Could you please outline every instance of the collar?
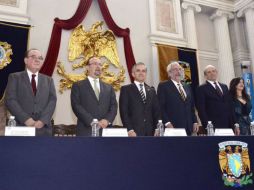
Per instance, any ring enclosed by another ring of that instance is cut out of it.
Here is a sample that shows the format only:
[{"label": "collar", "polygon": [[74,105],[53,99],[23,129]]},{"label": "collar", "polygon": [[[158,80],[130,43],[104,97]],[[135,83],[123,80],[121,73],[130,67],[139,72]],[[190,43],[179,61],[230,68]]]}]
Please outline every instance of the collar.
[{"label": "collar", "polygon": [[32,77],[32,74],[36,74],[34,75],[38,76],[38,72],[34,73],[33,73],[28,69],[26,69],[27,72],[29,76],[29,78]]},{"label": "collar", "polygon": [[179,83],[182,88],[184,86],[180,83],[182,82],[178,82],[172,79],[170,80],[175,84],[173,85],[178,86]]}]

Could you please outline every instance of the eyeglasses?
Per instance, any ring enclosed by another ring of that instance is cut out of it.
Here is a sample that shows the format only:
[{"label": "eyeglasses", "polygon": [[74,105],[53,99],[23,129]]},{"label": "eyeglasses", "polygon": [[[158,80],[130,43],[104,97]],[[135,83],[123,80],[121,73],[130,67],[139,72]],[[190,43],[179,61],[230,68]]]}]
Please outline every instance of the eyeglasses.
[{"label": "eyeglasses", "polygon": [[36,60],[43,61],[43,57],[41,56],[38,57],[34,55],[29,56],[27,57],[30,58],[34,60]]},{"label": "eyeglasses", "polygon": [[99,62],[93,62],[88,64],[91,65],[102,66],[103,64]]}]

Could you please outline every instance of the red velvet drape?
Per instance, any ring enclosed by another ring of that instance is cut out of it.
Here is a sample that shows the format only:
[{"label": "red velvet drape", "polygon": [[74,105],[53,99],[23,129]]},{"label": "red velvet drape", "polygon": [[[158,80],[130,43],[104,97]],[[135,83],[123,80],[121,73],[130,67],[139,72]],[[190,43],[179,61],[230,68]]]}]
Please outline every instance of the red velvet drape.
[{"label": "red velvet drape", "polygon": [[[55,18],[55,22],[53,28],[51,37],[47,53],[44,64],[40,72],[50,76],[52,76],[57,60],[58,55],[61,42],[61,37],[62,29],[70,30],[78,26],[84,19],[90,7],[93,0],[80,0],[80,2],[76,12],[70,19],[66,20],[60,20],[59,18]],[[108,8],[105,0],[97,0],[104,19],[105,19],[106,23],[116,36],[124,38],[124,48],[127,66],[129,74],[132,82],[133,80],[131,73],[131,68],[135,63],[135,59],[133,53],[129,34],[130,34],[129,28],[123,29],[116,25],[116,24],[112,18]]]}]

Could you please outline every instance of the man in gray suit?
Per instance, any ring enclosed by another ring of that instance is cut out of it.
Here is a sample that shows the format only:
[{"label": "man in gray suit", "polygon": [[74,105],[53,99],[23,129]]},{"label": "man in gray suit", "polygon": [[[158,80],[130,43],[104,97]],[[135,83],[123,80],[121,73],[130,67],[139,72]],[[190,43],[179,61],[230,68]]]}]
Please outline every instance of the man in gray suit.
[{"label": "man in gray suit", "polygon": [[9,75],[8,82],[6,90],[6,96],[5,103],[7,108],[13,116],[14,115],[18,125],[25,126],[32,126],[36,128],[36,135],[40,136],[51,135],[52,130],[51,127],[51,119],[55,109],[56,103],[56,93],[53,80],[52,78],[45,75],[38,73],[43,64],[43,59],[42,55],[40,51],[36,49],[31,49],[26,52],[24,60],[26,66],[26,70],[21,72],[13,73]]},{"label": "man in gray suit", "polygon": [[72,87],[71,94],[71,103],[73,111],[78,118],[77,125],[77,136],[91,136],[91,124],[93,119],[98,119],[100,128],[105,128],[112,123],[117,113],[117,103],[115,94],[114,90],[111,85],[105,83],[98,79],[101,75],[102,63],[100,59],[96,57],[91,57],[88,61],[87,67],[88,75],[87,79],[74,83]]}]

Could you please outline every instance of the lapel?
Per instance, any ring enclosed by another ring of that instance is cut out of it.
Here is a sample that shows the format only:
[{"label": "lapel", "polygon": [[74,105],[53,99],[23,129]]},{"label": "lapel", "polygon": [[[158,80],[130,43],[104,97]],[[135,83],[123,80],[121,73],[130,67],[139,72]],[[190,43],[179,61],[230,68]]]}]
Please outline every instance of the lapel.
[{"label": "lapel", "polygon": [[[84,86],[85,86],[84,90],[86,90],[93,96],[91,97],[95,97],[94,98],[97,102],[98,100],[93,89],[92,85],[90,83],[89,79],[86,79],[84,82]],[[101,97],[101,93],[100,91],[100,95]],[[101,85],[101,82],[100,83]]]},{"label": "lapel", "polygon": [[146,101],[147,105],[149,101],[150,102],[152,97],[151,92],[152,88],[146,84],[144,85],[145,87],[146,97]]},{"label": "lapel", "polygon": [[133,92],[136,96],[137,98],[138,96],[138,100],[143,104],[142,98],[138,88],[135,83],[132,83],[131,86],[131,88]]},{"label": "lapel", "polygon": [[[172,80],[169,80],[170,89],[172,90],[175,95],[176,93],[176,97],[177,96],[179,100],[183,101],[183,100],[177,88],[173,82]],[[186,87],[183,86],[184,89],[187,96],[185,100],[186,101],[188,97],[187,90],[186,92]]]},{"label": "lapel", "polygon": [[[103,99],[103,97],[105,93],[104,94],[105,88],[105,87],[104,83],[100,80],[99,79],[100,88],[99,101],[102,101]],[[95,95],[95,92],[94,95],[96,99],[97,99]]]},{"label": "lapel", "polygon": [[25,71],[27,70],[23,71],[22,76],[22,81],[24,81],[25,85],[26,85],[28,90],[30,94],[34,97],[32,88],[31,84],[27,71]]},{"label": "lapel", "polygon": [[38,74],[38,80],[37,89],[36,96],[37,98],[40,94],[41,89],[43,89],[43,77],[39,72]]},{"label": "lapel", "polygon": [[223,93],[223,96],[220,96],[217,92],[215,88],[214,88],[212,84],[211,84],[207,81],[206,80],[206,84],[208,88],[209,89],[211,89],[209,91],[213,93],[216,97],[221,98],[223,98],[225,93],[221,84],[220,85],[221,88]]}]

